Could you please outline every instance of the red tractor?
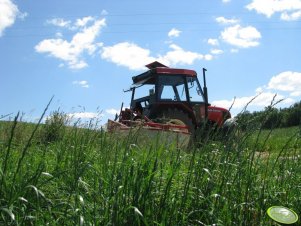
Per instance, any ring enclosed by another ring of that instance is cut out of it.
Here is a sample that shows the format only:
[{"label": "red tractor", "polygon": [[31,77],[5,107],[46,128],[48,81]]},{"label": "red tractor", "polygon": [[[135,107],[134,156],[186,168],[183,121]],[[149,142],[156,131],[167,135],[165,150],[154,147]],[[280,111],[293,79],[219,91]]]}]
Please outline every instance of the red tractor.
[{"label": "red tractor", "polygon": [[[198,79],[197,74],[194,70],[170,68],[158,62],[154,62],[145,66],[149,69],[149,70],[139,75],[132,77],[133,83],[131,87],[128,91],[132,92],[131,104],[129,109],[122,111],[119,117],[119,121],[129,120],[146,119],[155,122],[165,123],[167,120],[172,120],[180,125],[185,125],[191,134],[195,134],[195,131],[199,128],[204,128],[204,125],[214,126],[216,128],[222,128],[226,120],[231,118],[230,112],[226,109],[219,107],[210,106],[208,102],[207,90],[205,76],[206,69],[203,69],[204,85],[202,88]],[[165,119],[165,122],[161,121]]]}]

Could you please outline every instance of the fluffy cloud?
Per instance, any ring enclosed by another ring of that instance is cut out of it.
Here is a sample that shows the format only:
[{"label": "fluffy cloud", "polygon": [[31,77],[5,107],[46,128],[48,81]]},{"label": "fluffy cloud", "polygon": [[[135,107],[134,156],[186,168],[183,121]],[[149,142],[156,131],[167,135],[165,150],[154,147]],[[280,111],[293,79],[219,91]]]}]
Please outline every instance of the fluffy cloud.
[{"label": "fluffy cloud", "polygon": [[213,57],[210,54],[204,55],[196,52],[186,51],[180,47],[174,44],[172,44],[169,46],[172,50],[167,52],[164,56],[159,56],[158,60],[168,65],[179,65],[177,64],[186,65],[190,65],[194,63],[194,61],[203,59],[206,60],[212,60]]},{"label": "fluffy cloud", "polygon": [[[103,27],[107,25],[105,19],[100,19],[98,20],[94,20],[92,25],[88,27],[84,26],[72,37],[71,41],[68,41],[61,38],[51,39],[46,39],[42,41],[35,46],[35,50],[39,53],[46,53],[51,56],[59,59],[67,63],[68,67],[74,69],[81,69],[88,66],[88,65],[83,58],[84,53],[91,55],[103,44],[99,43],[96,43],[95,40],[98,35]],[[58,26],[69,26],[67,21],[57,20],[58,21],[51,21]],[[85,24],[89,21],[87,19],[80,24]]]},{"label": "fluffy cloud", "polygon": [[215,19],[217,23],[218,23],[222,25],[229,25],[222,30],[218,39],[213,39],[211,38],[207,40],[208,44],[214,46],[218,46],[219,44],[219,40],[221,40],[227,43],[236,47],[235,52],[239,51],[236,48],[247,48],[254,47],[259,45],[259,41],[261,37],[261,34],[255,27],[251,26],[247,26],[243,27],[243,26],[239,24],[239,20],[237,19],[228,19],[224,17],[216,17]]},{"label": "fluffy cloud", "polygon": [[110,115],[115,115],[120,113],[120,110],[114,109],[113,108],[105,110],[106,113]]},{"label": "fluffy cloud", "polygon": [[170,30],[168,34],[169,37],[179,37],[179,36],[181,32],[181,31],[174,28]]},{"label": "fluffy cloud", "polygon": [[103,47],[103,50],[101,55],[102,59],[104,59],[114,63],[118,65],[127,67],[132,70],[138,70],[143,69],[146,62],[151,62],[155,60],[154,58],[150,56],[150,50],[142,48],[135,44],[133,43],[123,42],[112,46]]},{"label": "fluffy cloud", "polygon": [[252,107],[265,107],[271,105],[271,104],[274,98],[274,104],[278,101],[283,100],[282,103],[287,104],[291,104],[295,101],[290,98],[285,98],[285,96],[281,95],[276,95],[275,93],[269,92],[263,92],[258,94],[250,96],[235,98],[237,99],[227,100],[222,100],[214,101],[211,103],[213,106],[217,106],[221,107],[228,108],[233,104],[232,109],[237,109],[241,110],[247,106]]},{"label": "fluffy cloud", "polygon": [[207,41],[209,45],[216,46],[220,45],[219,44],[219,43],[218,39],[214,39],[210,38],[211,39],[207,39],[209,40]]},{"label": "fluffy cloud", "polygon": [[73,24],[71,20],[66,20],[62,18],[55,18],[47,20],[46,23],[49,24],[60,27],[65,28],[67,28],[71,30],[75,30],[81,28],[86,27],[89,22],[91,22],[95,21],[95,18],[91,16],[86,16],[88,17],[78,18]]},{"label": "fluffy cloud", "polygon": [[294,21],[299,19],[300,17],[301,19],[301,10],[299,11],[294,12],[290,14],[289,14],[286,12],[282,13],[281,15],[281,19],[287,21]]},{"label": "fluffy cloud", "polygon": [[301,73],[297,72],[288,71],[284,72],[283,72],[275,76],[273,76],[268,84],[268,89],[271,89],[276,90],[289,92],[291,96],[300,96],[301,94]]},{"label": "fluffy cloud", "polygon": [[17,5],[16,5],[10,0],[0,0],[0,37],[2,36],[5,29],[13,25],[17,17],[19,16],[22,18],[23,18],[28,14],[21,14],[19,10],[18,9]]},{"label": "fluffy cloud", "polygon": [[94,18],[90,16],[89,16],[79,19],[76,20],[75,26],[79,27],[83,27],[87,25],[87,23],[92,22],[90,21],[94,21]]},{"label": "fluffy cloud", "polygon": [[172,43],[169,47],[171,50],[165,53],[165,55],[160,55],[156,57],[151,56],[150,50],[141,47],[133,43],[123,42],[112,46],[104,47],[101,56],[102,58],[119,65],[127,67],[132,70],[143,70],[147,61],[149,63],[156,60],[164,64],[169,65],[189,65],[193,64],[195,60],[201,60],[199,59],[208,60],[213,60],[213,55],[209,54],[204,55],[196,52],[187,51],[176,45]]},{"label": "fluffy cloud", "polygon": [[104,115],[103,114],[92,112],[76,112],[74,113],[70,113],[69,112],[68,117],[72,118],[81,119],[89,119],[100,118]]},{"label": "fluffy cloud", "polygon": [[83,80],[81,81],[73,81],[72,84],[77,85],[83,88],[89,88],[90,87],[87,81]]},{"label": "fluffy cloud", "polygon": [[301,0],[253,0],[253,1],[245,7],[249,10],[255,10],[257,13],[262,14],[269,18],[274,14],[276,13],[280,13],[280,18],[283,20],[297,20],[301,18]]},{"label": "fluffy cloud", "polygon": [[238,53],[240,51],[238,49],[234,49],[234,48],[229,51],[232,53]]},{"label": "fluffy cloud", "polygon": [[71,24],[71,21],[69,20],[67,21],[62,18],[52,18],[54,19],[47,20],[46,23],[49,24],[60,27],[65,27],[69,28]]},{"label": "fluffy cloud", "polygon": [[220,49],[212,49],[210,52],[215,55],[218,55],[223,53],[224,51]]},{"label": "fluffy cloud", "polygon": [[239,20],[235,19],[228,19],[224,17],[217,17],[216,20],[219,24],[225,24],[223,25],[230,24],[235,24],[239,22]]},{"label": "fluffy cloud", "polygon": [[[294,97],[297,96],[301,96],[301,73],[288,71],[287,72],[283,72],[271,78],[267,86],[259,87],[256,90],[254,95],[245,97],[240,97],[235,99],[229,100],[223,100],[213,101],[212,104],[213,105],[229,108],[234,101],[233,109],[238,109],[242,110],[249,103],[249,107],[264,107],[270,105],[275,96],[274,103],[278,101],[283,99],[282,104],[291,104],[295,102],[295,100],[291,98],[287,97],[288,96]],[[279,94],[280,91],[283,94]],[[273,90],[273,92],[270,91]]]},{"label": "fluffy cloud", "polygon": [[259,39],[261,38],[261,34],[260,33],[256,28],[251,26],[243,27],[242,26],[237,24],[237,25],[225,28],[221,33],[221,39],[227,43],[228,43],[237,47],[244,48],[254,47],[259,45]]},{"label": "fluffy cloud", "polygon": [[209,61],[213,59],[213,55],[209,54],[205,54],[204,56],[203,54],[203,59]]}]

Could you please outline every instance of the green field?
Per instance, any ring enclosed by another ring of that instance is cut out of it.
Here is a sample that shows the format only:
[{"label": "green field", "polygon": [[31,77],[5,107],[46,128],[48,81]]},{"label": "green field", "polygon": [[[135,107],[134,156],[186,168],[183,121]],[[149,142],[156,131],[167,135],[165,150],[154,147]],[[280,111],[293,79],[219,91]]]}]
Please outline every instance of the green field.
[{"label": "green field", "polygon": [[[20,122],[17,120],[9,122],[0,122],[0,225],[214,225],[274,225],[265,213],[269,206],[281,205],[291,208],[300,215],[301,211],[301,133],[299,127],[269,130],[254,129],[236,132],[234,136],[227,139],[208,140],[197,147],[186,150],[180,150],[172,146],[166,147],[160,139],[146,146],[138,146],[131,137],[121,140],[112,138],[105,132],[96,129],[96,123],[91,123],[85,128],[60,126],[53,131],[45,125],[39,125]],[[50,140],[45,140],[45,135],[54,135]]]}]

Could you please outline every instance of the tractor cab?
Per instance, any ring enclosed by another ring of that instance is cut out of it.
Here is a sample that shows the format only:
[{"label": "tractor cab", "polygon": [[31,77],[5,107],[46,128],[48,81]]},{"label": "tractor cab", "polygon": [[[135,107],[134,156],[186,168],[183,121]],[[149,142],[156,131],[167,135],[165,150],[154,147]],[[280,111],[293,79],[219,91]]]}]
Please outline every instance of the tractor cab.
[{"label": "tractor cab", "polygon": [[195,71],[191,70],[170,68],[158,62],[155,62],[146,66],[150,69],[150,70],[132,78],[133,84],[131,88],[132,92],[131,109],[140,108],[142,107],[144,115],[151,116],[155,107],[169,107],[166,105],[172,105],[173,107],[180,106],[191,110],[191,105],[200,104],[205,105],[205,96],[201,86],[197,78]]},{"label": "tractor cab", "polygon": [[210,113],[213,108],[208,104],[207,91],[204,74],[204,87],[202,88],[197,77],[197,74],[194,70],[170,68],[158,62],[154,62],[145,66],[149,69],[149,70],[139,75],[132,77],[133,83],[130,89],[132,92],[131,104],[130,106],[131,110],[150,119],[163,118],[175,118],[181,120],[185,124],[194,129],[196,127],[207,119],[212,120],[216,123],[223,123],[225,120],[223,112],[229,113],[226,109],[218,108],[221,113],[219,117],[216,110],[214,115],[215,119],[210,119]]}]

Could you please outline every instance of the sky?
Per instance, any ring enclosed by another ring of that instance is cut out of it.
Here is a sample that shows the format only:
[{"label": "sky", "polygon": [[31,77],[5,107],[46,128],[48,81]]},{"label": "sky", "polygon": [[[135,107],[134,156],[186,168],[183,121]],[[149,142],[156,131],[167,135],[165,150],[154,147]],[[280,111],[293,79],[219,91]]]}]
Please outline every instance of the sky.
[{"label": "sky", "polygon": [[0,119],[6,120],[20,112],[24,120],[35,121],[40,117],[51,98],[53,99],[46,114],[59,110],[75,118],[80,118],[84,120],[98,119],[104,124],[108,118],[113,119],[123,102],[125,107],[130,105],[130,94],[122,91],[129,88],[132,82],[132,77],[148,70],[144,66],[156,60],[168,66],[195,70],[202,82],[202,68],[207,68],[207,82],[210,104],[231,109],[232,116],[239,113],[247,106],[248,111],[260,111],[273,102],[282,101],[275,106],[280,108],[287,107],[301,100],[301,0],[214,0],[158,1],[128,0],[124,1],[110,0],[55,0],[49,1],[27,0],[0,0]]}]

